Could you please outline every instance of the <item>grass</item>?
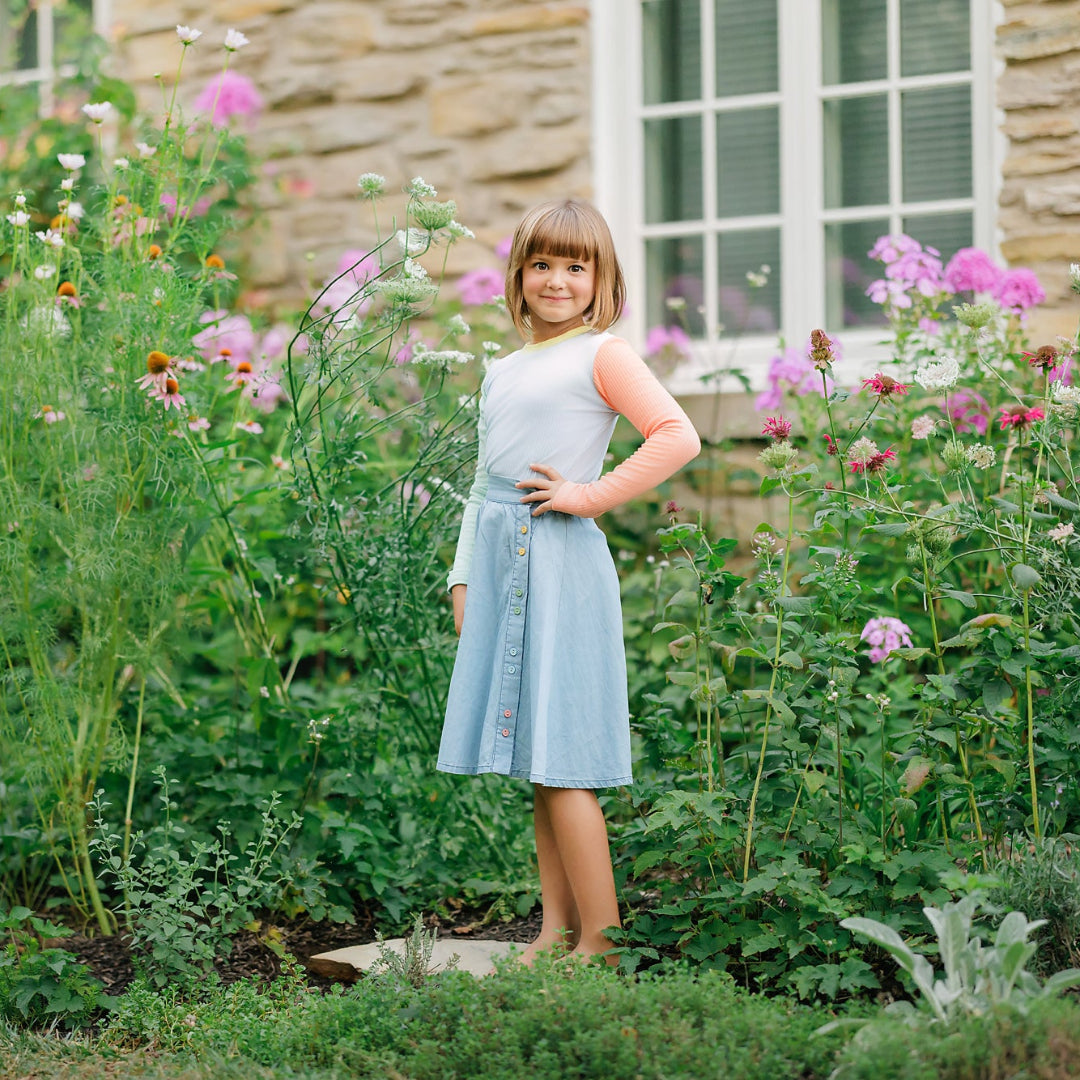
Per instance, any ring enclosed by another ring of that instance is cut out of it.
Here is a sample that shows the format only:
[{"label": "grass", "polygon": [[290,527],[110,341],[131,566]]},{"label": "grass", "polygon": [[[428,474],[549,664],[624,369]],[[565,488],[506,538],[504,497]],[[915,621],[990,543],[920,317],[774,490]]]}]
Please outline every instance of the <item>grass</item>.
[{"label": "grass", "polygon": [[880,1017],[863,1029],[847,1026],[823,1036],[814,1033],[836,1013],[781,997],[768,998],[739,989],[724,975],[675,969],[630,980],[606,969],[567,969],[548,964],[536,970],[509,967],[484,980],[458,972],[442,973],[417,990],[391,979],[370,980],[329,996],[309,991],[300,978],[283,978],[269,988],[246,982],[212,989],[197,1000],[137,987],[122,1000],[113,1016],[93,1035],[59,1036],[0,1030],[0,1080],[74,1080],[80,1078],[201,1080],[270,1077],[337,1080],[349,1077],[482,1080],[586,1078],[660,1080],[714,1078],[718,1080],[823,1080],[834,1075],[841,1080],[1005,1079],[1060,1080],[1072,1076],[1080,1047],[1080,1008],[1071,999],[1041,1003],[1029,1013],[970,1018],[951,1029],[934,1026],[909,1027],[864,1004],[841,1010],[851,1017]]}]

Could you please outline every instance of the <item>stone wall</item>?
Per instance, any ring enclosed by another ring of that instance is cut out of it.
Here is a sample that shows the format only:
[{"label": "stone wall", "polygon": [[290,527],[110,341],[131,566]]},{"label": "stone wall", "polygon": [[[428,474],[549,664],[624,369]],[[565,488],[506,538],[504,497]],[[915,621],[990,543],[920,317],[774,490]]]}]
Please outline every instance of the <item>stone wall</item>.
[{"label": "stone wall", "polygon": [[1004,18],[998,29],[998,51],[1005,65],[998,87],[998,104],[1004,115],[1004,130],[1008,143],[1003,169],[1000,209],[1002,252],[1010,264],[1034,268],[1047,293],[1047,304],[1033,317],[1032,330],[1040,336],[1076,335],[1078,299],[1069,289],[1069,262],[1080,262],[1080,18],[1080,0],[1003,0]]},{"label": "stone wall", "polygon": [[[370,212],[356,197],[356,178],[366,170],[384,174],[393,190],[418,174],[459,204],[458,218],[478,236],[451,248],[451,273],[495,263],[491,248],[511,231],[523,209],[547,197],[590,194],[590,80],[588,3],[485,0],[184,0],[169,5],[113,0],[117,72],[135,84],[145,109],[161,111],[160,74],[170,87],[180,53],[175,24],[202,29],[203,37],[186,53],[180,100],[189,106],[202,88],[220,69],[226,27],[241,30],[251,42],[234,56],[231,66],[253,80],[267,105],[251,134],[252,149],[266,162],[255,198],[265,213],[246,245],[250,257],[243,279],[272,300],[296,300],[306,280],[325,277],[343,249],[371,243]],[[384,220],[402,209],[404,200],[391,200],[380,212]]]}]

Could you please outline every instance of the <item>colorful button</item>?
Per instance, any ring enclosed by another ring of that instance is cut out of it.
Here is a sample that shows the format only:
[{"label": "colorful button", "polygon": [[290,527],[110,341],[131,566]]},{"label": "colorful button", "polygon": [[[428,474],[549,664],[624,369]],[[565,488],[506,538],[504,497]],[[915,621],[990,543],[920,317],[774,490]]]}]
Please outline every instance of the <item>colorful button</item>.
[{"label": "colorful button", "polygon": [[524,556],[526,553],[526,549],[523,547],[519,547],[518,552],[519,556]]},{"label": "colorful button", "polygon": [[505,710],[504,711],[504,717],[509,718],[512,714],[511,710],[507,709]]},{"label": "colorful button", "polygon": [[523,590],[519,588],[518,588],[514,590],[514,595],[520,598],[523,594]]},{"label": "colorful button", "polygon": [[508,737],[510,733],[508,728],[503,728],[501,732],[502,736],[504,737]]},{"label": "colorful button", "polygon": [[526,526],[521,526],[520,531],[522,535],[523,535],[527,534],[528,530]]},{"label": "colorful button", "polygon": [[522,614],[521,613],[521,608],[519,607],[514,607],[513,610],[513,614],[518,615]]}]

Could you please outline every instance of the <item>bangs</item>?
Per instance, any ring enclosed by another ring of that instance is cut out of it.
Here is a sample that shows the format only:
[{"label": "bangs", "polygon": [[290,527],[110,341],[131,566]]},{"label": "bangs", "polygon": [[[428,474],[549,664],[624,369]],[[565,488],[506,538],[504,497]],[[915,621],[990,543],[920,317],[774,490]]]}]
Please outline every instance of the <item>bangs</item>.
[{"label": "bangs", "polygon": [[575,205],[563,205],[555,207],[537,219],[522,240],[522,256],[526,258],[538,252],[557,257],[584,260],[596,260],[600,245],[595,227]]}]

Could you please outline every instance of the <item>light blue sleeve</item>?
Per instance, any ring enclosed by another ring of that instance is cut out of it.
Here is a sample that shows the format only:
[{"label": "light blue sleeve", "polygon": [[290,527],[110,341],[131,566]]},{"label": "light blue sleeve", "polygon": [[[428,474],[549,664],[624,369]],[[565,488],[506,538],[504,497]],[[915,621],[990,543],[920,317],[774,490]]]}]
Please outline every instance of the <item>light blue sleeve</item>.
[{"label": "light blue sleeve", "polygon": [[448,576],[447,586],[448,590],[458,584],[467,584],[475,545],[478,514],[487,492],[489,479],[485,466],[486,426],[481,409],[478,424],[478,456],[475,476],[464,509],[453,566]]}]

